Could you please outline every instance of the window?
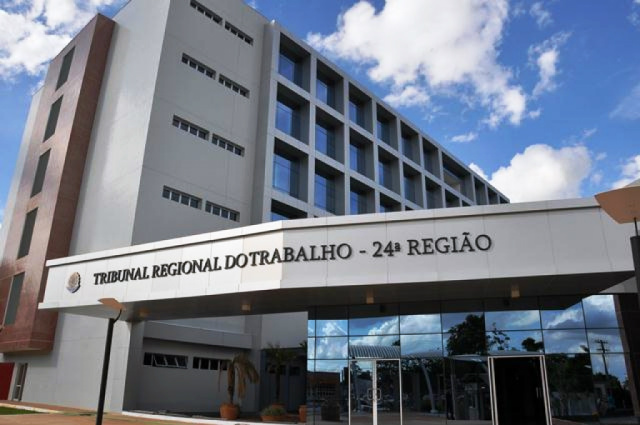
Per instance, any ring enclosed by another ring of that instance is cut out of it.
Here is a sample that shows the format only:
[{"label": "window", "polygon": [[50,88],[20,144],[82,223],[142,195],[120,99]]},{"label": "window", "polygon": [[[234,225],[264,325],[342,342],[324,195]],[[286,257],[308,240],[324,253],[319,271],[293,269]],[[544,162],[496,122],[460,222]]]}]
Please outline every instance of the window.
[{"label": "window", "polygon": [[222,18],[218,15],[198,2],[194,0],[191,0],[190,5],[191,7],[199,12],[203,15],[212,20],[216,23],[221,25],[222,23]]},{"label": "window", "polygon": [[162,194],[163,198],[168,199],[181,204],[189,206],[193,208],[200,209],[201,199],[177,190],[164,186]]},{"label": "window", "polygon": [[364,107],[362,104],[350,99],[349,102],[349,112],[350,120],[355,123],[364,128]]},{"label": "window", "polygon": [[220,217],[234,221],[239,221],[239,213],[235,211],[229,209],[207,201],[205,205],[205,211],[214,215],[220,216]]},{"label": "window", "polygon": [[334,130],[326,127],[321,124],[317,123],[316,126],[316,137],[315,146],[317,151],[322,153],[332,158],[336,159],[335,143],[335,139]]},{"label": "window", "polygon": [[174,115],[172,123],[173,126],[191,134],[204,140],[208,140],[209,132],[206,130],[179,117]]},{"label": "window", "polygon": [[74,53],[75,47],[73,47],[64,57],[61,66],[60,71],[56,85],[56,90],[58,89],[67,81]]},{"label": "window", "polygon": [[211,143],[219,147],[235,154],[239,156],[244,156],[244,148],[221,137],[217,135],[212,133]]},{"label": "window", "polygon": [[358,190],[351,190],[350,195],[350,204],[351,214],[361,214],[366,213],[366,195]]},{"label": "window", "polygon": [[356,171],[361,174],[365,175],[365,152],[363,147],[350,143],[350,166],[352,170]]},{"label": "window", "polygon": [[414,161],[414,162],[418,162],[420,160],[416,161],[416,156],[413,147],[413,143],[411,139],[404,135],[402,137],[402,147],[404,156]]},{"label": "window", "polygon": [[50,154],[50,150],[48,150],[40,156],[38,162],[36,170],[34,181],[32,188],[31,195],[32,197],[37,194],[41,192],[43,185],[48,164]]},{"label": "window", "polygon": [[24,276],[24,272],[14,276],[12,280],[10,289],[9,296],[6,306],[3,324],[8,325],[14,324],[15,322],[20,300],[21,292],[23,286]]},{"label": "window", "polygon": [[294,56],[293,54],[281,49],[279,56],[278,70],[280,74],[300,87],[302,84],[302,65],[299,59]]},{"label": "window", "polygon": [[37,208],[29,212],[26,216],[19,247],[18,254],[18,258],[24,257],[29,253],[31,241],[36,219],[37,213]]},{"label": "window", "polygon": [[273,183],[273,187],[294,197],[299,197],[299,182],[300,178],[299,173],[299,164],[295,159],[291,159],[276,153],[274,156]]},{"label": "window", "polygon": [[332,213],[335,213],[336,197],[336,193],[335,182],[333,178],[324,176],[316,173],[315,178],[315,206]]},{"label": "window", "polygon": [[55,132],[60,111],[61,107],[61,103],[63,98],[62,96],[52,104],[46,126],[44,137],[44,141],[48,140]]},{"label": "window", "polygon": [[188,357],[183,355],[178,355],[155,353],[146,353],[145,351],[143,359],[143,364],[149,366],[155,367],[187,369],[187,361]]},{"label": "window", "polygon": [[392,189],[393,182],[392,173],[392,166],[390,162],[382,160],[379,160],[378,165],[378,173],[379,183],[383,186],[389,189]]},{"label": "window", "polygon": [[412,176],[406,175],[404,175],[404,192],[405,198],[412,202],[416,203],[416,195],[415,184]]},{"label": "window", "polygon": [[254,44],[253,43],[253,38],[248,35],[231,24],[227,21],[226,23],[225,21],[225,29],[246,43],[250,45]]},{"label": "window", "polygon": [[247,98],[249,97],[249,90],[242,86],[236,83],[227,77],[221,74],[219,76],[219,83],[230,89],[235,92]]},{"label": "window", "polygon": [[193,369],[210,370],[219,370],[220,364],[222,362],[226,362],[226,360],[223,360],[211,358],[193,357]]},{"label": "window", "polygon": [[292,106],[286,104],[280,101],[277,102],[276,121],[276,128],[293,137],[299,139],[300,135],[301,122],[300,113],[298,109]]},{"label": "window", "polygon": [[183,53],[181,61],[182,63],[187,65],[191,68],[205,75],[210,78],[215,79],[215,72],[213,69],[194,59],[188,55]]},{"label": "window", "polygon": [[316,86],[316,97],[323,102],[328,105],[335,108],[335,91],[333,85],[330,81],[322,79],[322,78],[318,76]]},{"label": "window", "polygon": [[390,126],[388,121],[386,121],[378,119],[377,124],[377,137],[381,140],[387,144],[390,144]]}]

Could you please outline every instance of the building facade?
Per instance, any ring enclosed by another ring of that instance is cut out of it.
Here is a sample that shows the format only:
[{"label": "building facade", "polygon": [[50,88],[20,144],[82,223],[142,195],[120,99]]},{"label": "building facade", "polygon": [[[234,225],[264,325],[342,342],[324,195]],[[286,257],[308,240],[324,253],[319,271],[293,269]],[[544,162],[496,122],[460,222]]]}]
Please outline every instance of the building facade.
[{"label": "building facade", "polygon": [[[338,216],[490,205],[511,213],[507,198],[362,85],[275,22],[271,22],[239,0],[131,0],[111,19],[97,15],[51,63],[42,89],[34,95],[7,206],[1,240],[0,299],[4,314],[0,345],[10,398],[88,408],[96,404],[106,322],[94,308],[39,306],[52,287],[44,262],[70,256],[75,264],[99,251],[144,246],[154,264],[173,263],[177,238],[194,247],[185,257],[198,256],[200,245],[188,241],[190,236],[242,228],[272,221],[319,217],[301,224],[313,227]],[[251,298],[249,311],[216,303],[217,309],[177,301],[140,310],[116,327],[106,406],[113,410],[212,412],[225,398],[217,383],[229,359],[239,351],[248,352],[264,378],[243,401],[245,410],[256,411],[273,400],[274,380],[279,379],[289,410],[307,401],[337,409],[339,416],[351,412],[348,357],[399,361],[381,366],[401,377],[408,367],[422,370],[426,380],[414,379],[412,391],[389,397],[397,401],[380,408],[385,413],[404,408],[432,412],[434,418],[487,419],[485,373],[468,372],[453,393],[444,383],[456,381],[436,366],[451,361],[462,368],[488,363],[490,339],[511,340],[510,332],[528,332],[537,348],[546,325],[512,329],[486,323],[496,299],[503,299],[504,284],[495,292],[414,293],[412,299],[374,295],[379,313],[358,313],[359,301],[322,294],[331,301],[272,301],[268,309]],[[482,328],[484,349],[445,356],[452,327],[444,326],[451,304],[445,300],[474,299],[474,307],[454,309]],[[375,322],[398,321],[396,344],[369,344],[373,354],[350,353],[349,337],[365,336],[351,331],[351,317],[386,317]],[[565,287],[563,309],[586,305],[588,298],[625,279],[624,254],[621,268],[606,269],[608,286],[594,285],[585,290]],[[402,322],[409,300],[425,302],[416,314],[438,317],[442,326],[405,332]],[[269,369],[264,349],[271,344],[297,349],[298,355],[281,376]],[[196,284],[179,293],[172,282],[160,280],[153,284],[157,299],[200,298],[203,294]],[[436,361],[432,369],[417,361],[407,367],[404,352],[412,339]],[[341,273],[347,284],[370,286],[383,275],[368,276],[361,266]],[[334,349],[317,349],[337,342],[317,327],[318,320],[333,320],[344,333]],[[368,362],[352,386],[366,392],[372,389],[375,363]],[[518,311],[543,311],[549,293],[534,293]],[[108,270],[132,269],[124,252],[110,259]],[[83,271],[80,294],[90,288],[125,287],[95,282]],[[616,345],[626,326],[620,321],[606,329],[614,329],[609,344]],[[254,289],[282,289],[269,286],[269,279],[257,275]],[[477,395],[455,408],[458,399],[474,387]],[[482,209],[457,209],[460,219]],[[628,414],[633,397],[619,395]],[[438,281],[427,273],[417,280],[393,283]],[[381,216],[366,216],[382,230]],[[598,402],[581,401],[583,413]],[[394,246],[383,245],[380,254],[393,253]],[[602,302],[625,303],[608,294]],[[437,347],[424,343],[440,338],[440,356]],[[630,355],[635,351],[628,347],[614,354]],[[593,328],[585,318],[583,330]],[[272,246],[283,244],[276,235]]]}]

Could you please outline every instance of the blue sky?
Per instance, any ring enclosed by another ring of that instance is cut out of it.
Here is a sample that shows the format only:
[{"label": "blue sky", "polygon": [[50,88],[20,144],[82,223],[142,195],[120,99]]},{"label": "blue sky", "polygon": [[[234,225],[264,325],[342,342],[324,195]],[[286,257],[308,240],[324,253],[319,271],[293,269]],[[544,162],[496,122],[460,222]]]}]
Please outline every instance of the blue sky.
[{"label": "blue sky", "polygon": [[[640,0],[590,1],[531,1],[479,0],[475,1],[387,0],[362,1],[344,0],[255,0],[248,2],[269,19],[273,19],[308,42],[397,109],[456,156],[482,174],[514,201],[521,201],[586,196],[640,179]],[[43,78],[46,64],[97,10],[111,16],[123,4],[123,0],[0,0],[0,208],[0,223],[32,92]]]}]

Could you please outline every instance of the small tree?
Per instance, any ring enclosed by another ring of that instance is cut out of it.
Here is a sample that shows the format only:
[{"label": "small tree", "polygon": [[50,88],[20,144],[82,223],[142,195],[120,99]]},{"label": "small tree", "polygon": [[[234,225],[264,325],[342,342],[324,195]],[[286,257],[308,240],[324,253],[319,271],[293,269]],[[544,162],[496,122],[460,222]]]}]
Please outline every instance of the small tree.
[{"label": "small tree", "polygon": [[294,350],[286,348],[281,348],[278,344],[274,345],[269,343],[266,352],[268,367],[275,372],[276,378],[276,385],[275,394],[276,402],[281,402],[280,397],[280,375],[282,368],[288,364],[298,356]]},{"label": "small tree", "polygon": [[227,391],[229,398],[228,404],[234,405],[234,398],[236,391],[236,379],[237,381],[237,391],[238,399],[242,399],[245,395],[248,382],[249,383],[257,383],[260,375],[246,353],[240,353],[236,355],[229,361],[227,371]]}]

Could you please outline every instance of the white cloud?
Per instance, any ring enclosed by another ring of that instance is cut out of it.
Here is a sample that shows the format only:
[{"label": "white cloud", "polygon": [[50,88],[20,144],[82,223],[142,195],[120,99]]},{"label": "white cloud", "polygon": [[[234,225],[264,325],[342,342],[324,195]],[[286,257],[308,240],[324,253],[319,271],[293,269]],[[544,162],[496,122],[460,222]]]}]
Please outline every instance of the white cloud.
[{"label": "white cloud", "polygon": [[583,136],[582,134],[583,139],[587,139],[591,137],[597,132],[597,128],[596,127],[589,129],[585,129],[583,132]]},{"label": "white cloud", "polygon": [[624,98],[616,107],[610,114],[610,117],[615,118],[630,120],[635,120],[640,119],[640,83],[632,89],[631,93]]},{"label": "white cloud", "polygon": [[254,9],[258,10],[258,4],[257,0],[249,0],[247,4]]},{"label": "white cloud", "polygon": [[[509,165],[501,167],[488,178],[489,182],[510,198],[511,202],[522,202],[579,197],[581,184],[590,175],[592,164],[592,154],[584,145],[576,145],[557,149],[545,144],[536,144],[527,147],[522,153],[517,153],[511,160]],[[475,164],[470,164],[471,169],[487,179],[487,174]]]},{"label": "white cloud", "polygon": [[476,132],[468,132],[468,133],[457,135],[451,138],[451,142],[458,143],[467,143],[477,139],[478,135]]},{"label": "white cloud", "polygon": [[27,73],[31,75],[39,75],[45,70],[47,62],[54,57],[89,20],[103,7],[123,3],[125,0],[16,0],[4,5],[0,12],[0,78],[7,80],[21,73]]},{"label": "white cloud", "polygon": [[614,182],[611,188],[615,189],[623,187],[628,185],[638,179],[640,179],[640,155],[636,155],[628,159],[622,166],[620,179]]},{"label": "white cloud", "polygon": [[474,163],[470,163],[469,165],[470,169],[479,175],[479,176],[488,181],[490,179],[489,178],[481,167]]},{"label": "white cloud", "polygon": [[539,28],[543,28],[553,23],[553,20],[550,12],[544,9],[542,2],[535,2],[531,7],[529,11],[530,15],[534,18]]},{"label": "white cloud", "polygon": [[361,0],[339,15],[336,32],[326,35],[315,33],[308,34],[307,41],[316,48],[330,55],[351,61],[365,68],[370,78],[377,83],[389,83],[393,89],[389,100],[402,104],[402,93],[409,87],[422,96],[409,96],[411,104],[429,102],[429,95],[454,96],[470,99],[488,110],[487,124],[495,126],[506,120],[517,126],[526,115],[527,98],[521,86],[512,83],[512,71],[498,62],[499,50],[509,9],[507,0],[450,1],[398,0],[386,0],[383,8],[378,11],[369,2]]},{"label": "white cloud", "polygon": [[411,106],[426,105],[429,101],[429,97],[424,88],[413,85],[406,85],[408,86],[394,88],[394,90],[383,99],[394,107],[406,106],[405,107]]},{"label": "white cloud", "polygon": [[536,97],[545,92],[550,92],[555,90],[557,85],[554,79],[558,72],[557,66],[560,58],[560,48],[568,39],[571,33],[563,32],[555,34],[549,39],[538,45],[532,46],[528,50],[530,64],[538,68],[539,76],[539,80],[533,90],[533,96]]},{"label": "white cloud", "polygon": [[535,119],[539,117],[541,114],[542,111],[539,107],[538,109],[530,111],[528,114],[528,115],[531,119]]}]

